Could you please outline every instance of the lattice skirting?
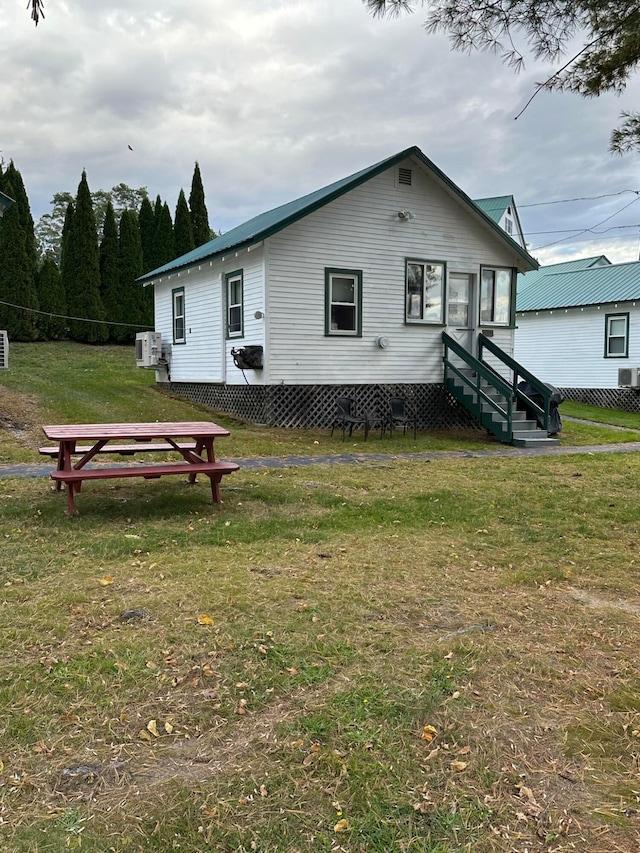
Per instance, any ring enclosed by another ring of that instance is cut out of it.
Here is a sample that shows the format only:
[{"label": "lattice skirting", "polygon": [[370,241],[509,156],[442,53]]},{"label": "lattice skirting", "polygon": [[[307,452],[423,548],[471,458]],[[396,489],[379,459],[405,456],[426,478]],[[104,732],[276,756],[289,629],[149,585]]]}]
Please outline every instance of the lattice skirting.
[{"label": "lattice skirting", "polygon": [[248,421],[274,426],[297,428],[330,428],[336,411],[336,399],[341,396],[353,397],[356,411],[384,412],[388,407],[386,401],[393,396],[403,396],[409,399],[417,412],[419,427],[423,429],[460,429],[479,428],[478,422],[439,384],[419,385],[411,384],[342,386],[338,385],[270,386],[247,386],[173,382],[160,383],[160,387],[174,395]]},{"label": "lattice skirting", "polygon": [[605,408],[614,408],[630,412],[640,412],[640,389],[626,388],[600,389],[570,388],[562,388],[560,389],[566,400],[588,404]]}]

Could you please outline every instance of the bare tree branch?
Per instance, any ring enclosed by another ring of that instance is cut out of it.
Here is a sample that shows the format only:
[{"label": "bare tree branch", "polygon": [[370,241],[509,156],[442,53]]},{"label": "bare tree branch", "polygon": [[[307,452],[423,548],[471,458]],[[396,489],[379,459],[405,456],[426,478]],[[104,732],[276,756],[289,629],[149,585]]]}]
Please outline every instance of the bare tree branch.
[{"label": "bare tree branch", "polygon": [[31,17],[35,24],[37,26],[41,17],[44,21],[45,16],[44,13],[44,0],[29,0],[27,5],[27,9],[31,9]]}]

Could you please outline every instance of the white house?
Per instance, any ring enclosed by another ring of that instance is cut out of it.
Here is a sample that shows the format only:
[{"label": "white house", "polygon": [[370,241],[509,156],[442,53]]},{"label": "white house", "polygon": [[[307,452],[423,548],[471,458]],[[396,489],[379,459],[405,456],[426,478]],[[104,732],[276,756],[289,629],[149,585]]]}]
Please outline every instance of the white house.
[{"label": "white house", "polygon": [[450,425],[460,422],[460,408],[443,390],[443,332],[447,332],[472,353],[480,330],[512,356],[514,343],[516,274],[538,268],[534,259],[415,146],[308,195],[260,215],[141,278],[155,293],[155,327],[162,337],[167,370],[158,370],[157,379],[178,394],[233,414],[271,424],[323,426],[332,418],[335,397],[347,387],[363,405],[374,404],[376,394],[412,391],[423,426]]},{"label": "white house", "polygon": [[640,409],[640,402],[636,391],[628,388],[640,388],[640,262],[612,264],[603,255],[546,267],[519,277],[517,303],[516,359],[544,381],[559,387],[567,398],[605,405],[616,405],[635,410]]}]

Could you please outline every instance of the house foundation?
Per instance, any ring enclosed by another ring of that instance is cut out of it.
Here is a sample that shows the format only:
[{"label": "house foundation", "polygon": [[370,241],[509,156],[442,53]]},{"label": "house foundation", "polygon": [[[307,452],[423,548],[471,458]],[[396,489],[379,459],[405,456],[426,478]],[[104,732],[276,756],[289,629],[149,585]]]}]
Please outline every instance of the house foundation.
[{"label": "house foundation", "polygon": [[172,394],[243,420],[275,427],[298,428],[330,428],[335,417],[337,397],[346,396],[353,398],[355,412],[369,412],[373,415],[385,413],[388,409],[388,399],[395,396],[405,397],[416,411],[419,428],[431,430],[456,429],[474,429],[479,427],[478,423],[441,384],[333,385],[239,385],[169,382],[157,384],[160,388]]},{"label": "house foundation", "polygon": [[640,389],[630,388],[607,388],[603,389],[573,388],[559,388],[566,400],[582,403],[604,408],[611,408],[629,412],[640,412]]}]

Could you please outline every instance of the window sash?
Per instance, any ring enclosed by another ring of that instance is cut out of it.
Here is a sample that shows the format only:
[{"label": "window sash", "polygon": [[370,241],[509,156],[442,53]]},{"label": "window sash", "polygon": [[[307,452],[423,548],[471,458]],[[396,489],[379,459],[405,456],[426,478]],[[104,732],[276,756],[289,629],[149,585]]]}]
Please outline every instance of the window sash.
[{"label": "window sash", "polygon": [[444,310],[445,266],[444,262],[438,262],[407,260],[406,264],[405,285],[405,321],[410,322],[418,322],[438,324],[443,324]]},{"label": "window sash", "polygon": [[244,298],[243,287],[243,274],[241,273],[231,273],[226,276],[227,306],[227,337],[241,337],[243,334],[243,302]]},{"label": "window sash", "polygon": [[362,272],[354,270],[339,270],[325,269],[326,309],[325,330],[327,335],[361,336],[361,328]]},{"label": "window sash", "polygon": [[172,301],[173,309],[173,339],[174,343],[184,343],[186,339],[185,332],[185,308],[184,289],[173,291],[173,297]]},{"label": "window sash", "polygon": [[605,357],[628,357],[629,330],[629,314],[620,314],[618,315],[606,315],[605,320]]},{"label": "window sash", "polygon": [[484,268],[481,273],[480,310],[480,324],[509,326],[511,324],[513,284],[513,271],[509,268]]}]

